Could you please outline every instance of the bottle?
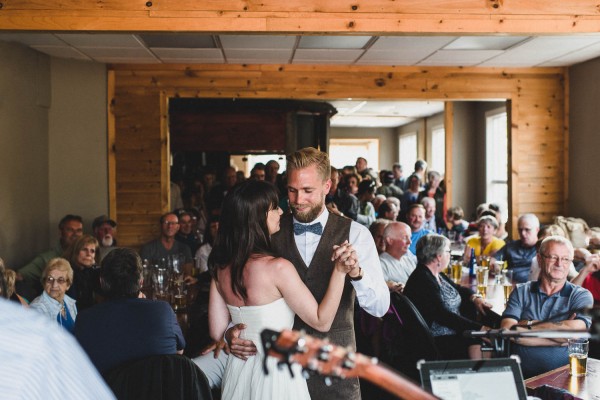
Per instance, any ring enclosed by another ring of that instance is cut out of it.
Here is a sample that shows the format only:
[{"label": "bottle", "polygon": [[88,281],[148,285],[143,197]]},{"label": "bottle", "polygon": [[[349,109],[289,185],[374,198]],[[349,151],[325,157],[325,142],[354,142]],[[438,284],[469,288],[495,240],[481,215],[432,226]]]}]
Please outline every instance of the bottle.
[{"label": "bottle", "polygon": [[471,248],[471,251],[470,258],[468,266],[469,270],[469,276],[470,278],[474,278],[476,275],[476,260],[475,255],[474,248]]}]

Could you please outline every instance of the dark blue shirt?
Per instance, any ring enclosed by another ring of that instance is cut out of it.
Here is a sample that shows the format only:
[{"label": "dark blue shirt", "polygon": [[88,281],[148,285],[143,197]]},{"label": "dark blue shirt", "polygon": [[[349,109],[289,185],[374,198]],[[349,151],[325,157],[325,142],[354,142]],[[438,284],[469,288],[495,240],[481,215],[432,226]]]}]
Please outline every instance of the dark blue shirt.
[{"label": "dark blue shirt", "polygon": [[529,247],[525,247],[519,239],[508,243],[495,254],[496,259],[500,259],[500,258],[508,263],[508,268],[514,271],[513,279],[518,283],[522,283],[527,282],[533,258],[537,255],[536,246]]},{"label": "dark blue shirt", "polygon": [[152,355],[173,354],[185,347],[185,342],[175,314],[167,302],[135,298],[133,299],[121,299],[104,302],[79,313],[76,320],[74,332],[75,336],[98,370],[103,373],[127,361],[141,358]]}]

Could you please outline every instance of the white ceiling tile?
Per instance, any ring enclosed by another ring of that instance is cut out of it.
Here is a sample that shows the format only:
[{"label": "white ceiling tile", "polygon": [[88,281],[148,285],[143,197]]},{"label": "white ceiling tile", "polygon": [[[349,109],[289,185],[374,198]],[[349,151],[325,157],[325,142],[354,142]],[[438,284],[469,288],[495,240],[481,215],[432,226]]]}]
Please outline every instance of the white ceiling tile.
[{"label": "white ceiling tile", "polygon": [[38,45],[39,46],[63,46],[65,45],[63,41],[57,38],[54,34],[46,33],[0,33],[0,40],[11,42],[9,41],[21,43],[28,46]]},{"label": "white ceiling tile", "polygon": [[389,127],[396,127],[404,125],[413,121],[413,118],[393,117],[388,117],[384,118],[378,117],[348,116],[341,117],[334,115],[330,120],[331,126],[334,127]]},{"label": "white ceiling tile", "polygon": [[413,65],[432,54],[436,50],[432,50],[420,48],[401,48],[394,50],[376,50],[370,49],[361,57],[357,64],[374,64],[381,63],[385,65],[393,64],[398,65]]},{"label": "white ceiling tile", "polygon": [[140,58],[145,57],[152,58],[152,54],[150,53],[148,49],[142,47],[136,48],[124,48],[102,47],[79,47],[79,50],[93,58],[100,57],[117,57]]},{"label": "white ceiling tile", "polygon": [[165,48],[191,48],[212,49],[216,48],[215,42],[212,35],[181,33],[172,33],[158,34],[152,33],[154,34],[142,34],[138,35],[141,41],[148,47]]},{"label": "white ceiling tile", "polygon": [[112,64],[159,64],[160,60],[153,58],[139,58],[117,57],[100,57],[93,60],[103,63]]},{"label": "white ceiling tile", "polygon": [[505,50],[529,38],[526,36],[463,36],[465,37],[460,37],[443,47],[444,50]]},{"label": "white ceiling tile", "polygon": [[552,36],[536,37],[510,49],[503,54],[487,61],[481,64],[481,66],[535,66],[572,52],[600,42],[600,35],[582,35],[578,36]]},{"label": "white ceiling tile", "polygon": [[62,58],[68,58],[82,60],[92,60],[90,58],[76,49],[72,47],[64,46],[30,46],[34,49],[43,53],[47,54],[51,56]]},{"label": "white ceiling tile", "polygon": [[302,36],[298,46],[299,49],[362,49],[372,37],[370,36]]},{"label": "white ceiling tile", "polygon": [[163,63],[190,64],[221,64],[224,62],[223,58],[217,58],[213,59],[209,58],[184,58],[164,57],[159,58]]},{"label": "white ceiling tile", "polygon": [[363,52],[363,50],[322,49],[297,49],[294,55],[294,61],[313,60],[330,61],[351,62],[357,59]]},{"label": "white ceiling tile", "polygon": [[544,67],[567,66],[576,64],[590,60],[595,58],[600,57],[600,42],[575,51],[566,54],[548,61],[537,66]]},{"label": "white ceiling tile", "polygon": [[242,64],[246,60],[253,62],[257,62],[260,60],[267,60],[268,63],[287,63],[291,57],[292,53],[291,49],[286,50],[264,49],[225,49],[225,56],[231,64],[235,58],[237,64],[240,59]]},{"label": "white ceiling tile", "polygon": [[433,66],[472,66],[480,64],[484,61],[503,53],[503,51],[497,50],[440,50],[418,63],[418,65]]},{"label": "white ceiling tile", "polygon": [[222,53],[220,49],[201,49],[159,48],[151,48],[152,52],[162,59],[168,58],[185,59],[192,59],[198,61],[203,59],[220,60],[223,62],[224,60]]},{"label": "white ceiling tile", "polygon": [[376,50],[398,50],[406,48],[419,48],[423,49],[427,52],[432,52],[439,49],[452,41],[456,37],[448,36],[389,36],[382,36],[374,43],[371,49]]},{"label": "white ceiling tile", "polygon": [[130,34],[77,34],[67,33],[61,34],[63,33],[55,35],[70,45],[84,47],[140,47],[141,45],[135,36]]},{"label": "white ceiling tile", "polygon": [[226,49],[244,49],[248,48],[255,49],[292,49],[296,40],[296,36],[245,35],[221,35],[219,36],[222,46]]}]

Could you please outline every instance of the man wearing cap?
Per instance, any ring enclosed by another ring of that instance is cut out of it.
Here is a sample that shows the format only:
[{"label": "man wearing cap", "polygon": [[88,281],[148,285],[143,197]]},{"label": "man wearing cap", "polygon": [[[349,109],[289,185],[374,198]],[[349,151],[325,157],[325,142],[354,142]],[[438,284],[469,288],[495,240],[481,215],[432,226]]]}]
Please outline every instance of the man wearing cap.
[{"label": "man wearing cap", "polygon": [[95,218],[92,225],[93,233],[100,245],[100,261],[112,250],[117,247],[116,232],[117,223],[106,215],[102,215],[96,218]]},{"label": "man wearing cap", "polygon": [[382,194],[388,197],[392,196],[401,199],[403,194],[403,190],[394,184],[394,175],[392,171],[385,171],[381,174],[382,180],[382,185],[376,191],[377,194]]}]

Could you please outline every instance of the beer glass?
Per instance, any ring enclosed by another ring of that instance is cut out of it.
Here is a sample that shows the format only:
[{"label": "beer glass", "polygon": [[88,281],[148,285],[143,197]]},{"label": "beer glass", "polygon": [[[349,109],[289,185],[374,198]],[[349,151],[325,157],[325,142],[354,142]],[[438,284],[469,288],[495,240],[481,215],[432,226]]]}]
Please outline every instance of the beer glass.
[{"label": "beer glass", "polygon": [[452,279],[455,283],[460,284],[462,277],[462,262],[459,260],[452,262],[451,273]]},{"label": "beer glass", "polygon": [[503,270],[502,273],[502,282],[504,294],[504,304],[507,304],[508,300],[513,289],[513,271],[511,270]]},{"label": "beer glass", "polygon": [[571,376],[585,376],[587,372],[587,362],[589,347],[589,341],[586,339],[568,339],[569,370]]},{"label": "beer glass", "polygon": [[477,293],[480,294],[485,298],[487,293],[488,280],[489,272],[489,268],[486,266],[479,266],[476,271],[477,287]]}]

